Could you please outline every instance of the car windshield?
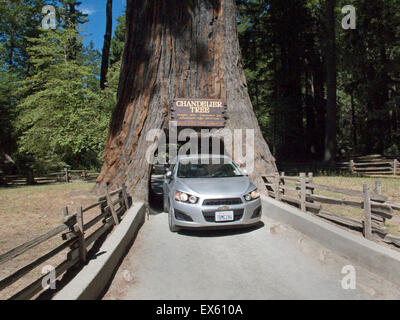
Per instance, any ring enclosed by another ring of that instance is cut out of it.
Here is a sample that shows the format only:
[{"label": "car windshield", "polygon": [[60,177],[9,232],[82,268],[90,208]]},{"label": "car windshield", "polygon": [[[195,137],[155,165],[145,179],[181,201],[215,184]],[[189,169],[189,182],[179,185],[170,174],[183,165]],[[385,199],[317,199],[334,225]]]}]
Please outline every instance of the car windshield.
[{"label": "car windshield", "polygon": [[[227,177],[234,177],[243,176],[243,174],[239,168],[232,162],[227,163],[213,164],[211,159],[208,160],[209,164],[199,163],[184,162],[179,164],[177,176],[180,178],[204,178]],[[220,162],[223,162],[222,158]],[[200,162],[199,160],[196,162]]]}]

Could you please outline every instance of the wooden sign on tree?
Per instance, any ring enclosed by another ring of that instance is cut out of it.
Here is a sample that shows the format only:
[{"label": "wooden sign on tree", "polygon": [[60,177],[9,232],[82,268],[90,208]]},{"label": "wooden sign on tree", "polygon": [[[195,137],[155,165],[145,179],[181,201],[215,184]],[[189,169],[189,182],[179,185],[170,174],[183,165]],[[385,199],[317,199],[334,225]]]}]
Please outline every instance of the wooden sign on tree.
[{"label": "wooden sign on tree", "polygon": [[176,121],[178,127],[212,127],[216,128],[225,126],[225,116],[227,105],[223,100],[219,99],[174,99],[173,105],[171,109],[171,121]]}]

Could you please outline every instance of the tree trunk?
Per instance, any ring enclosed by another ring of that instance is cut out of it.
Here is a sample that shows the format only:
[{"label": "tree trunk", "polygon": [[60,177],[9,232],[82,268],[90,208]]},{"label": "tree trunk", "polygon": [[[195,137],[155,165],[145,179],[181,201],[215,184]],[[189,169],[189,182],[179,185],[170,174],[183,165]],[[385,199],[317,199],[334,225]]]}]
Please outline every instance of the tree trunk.
[{"label": "tree trunk", "polygon": [[324,161],[331,163],[335,161],[336,153],[337,112],[336,99],[337,95],[336,91],[337,87],[336,80],[336,61],[335,30],[335,16],[334,12],[335,4],[335,0],[326,0],[326,13],[327,35],[326,57],[327,83],[327,110],[326,121],[325,144],[325,152]]},{"label": "tree trunk", "polygon": [[315,111],[313,101],[314,103],[312,88],[312,82],[311,73],[308,69],[304,74],[305,81],[304,79],[305,95],[305,105],[306,125],[306,129],[305,127],[306,132],[305,136],[306,152],[309,156],[308,160],[316,160],[316,146],[314,142],[316,134],[315,129],[316,127],[315,122]]},{"label": "tree trunk", "polygon": [[262,135],[248,94],[246,80],[242,69],[236,24],[236,9],[234,0],[198,0],[186,1],[176,0],[166,1],[162,0],[142,1],[128,0],[126,18],[126,39],[122,63],[117,105],[111,118],[105,151],[105,161],[100,175],[97,180],[96,190],[103,190],[108,183],[111,187],[125,182],[134,199],[147,200],[151,166],[145,159],[146,152],[152,142],[146,142],[146,133],[152,129],[167,128],[173,98],[209,98],[224,99],[228,104],[226,129],[255,129],[255,138],[254,171],[250,176],[262,192],[265,188],[260,175],[276,172],[275,161]]},{"label": "tree trunk", "polygon": [[100,87],[103,91],[105,89],[105,85],[108,71],[111,40],[112,34],[112,0],[107,0],[106,11],[106,30],[104,38],[104,42],[102,54],[101,74],[100,77]]},{"label": "tree trunk", "polygon": [[353,155],[355,155],[358,153],[358,149],[357,144],[358,146],[357,139],[357,126],[355,112],[354,93],[353,89],[351,92],[351,107],[352,117],[351,121],[352,125],[352,130],[353,148]]}]

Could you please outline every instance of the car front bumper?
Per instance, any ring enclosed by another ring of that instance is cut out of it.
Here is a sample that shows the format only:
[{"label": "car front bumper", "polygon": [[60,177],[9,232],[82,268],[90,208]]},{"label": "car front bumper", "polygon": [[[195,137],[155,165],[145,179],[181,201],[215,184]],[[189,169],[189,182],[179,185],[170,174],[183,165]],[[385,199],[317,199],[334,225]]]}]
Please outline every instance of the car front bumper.
[{"label": "car front bumper", "polygon": [[[177,226],[183,228],[226,228],[244,226],[249,226],[255,224],[261,220],[262,211],[260,198],[247,202],[244,199],[242,204],[228,205],[202,205],[202,199],[196,204],[183,203],[173,200],[173,217],[173,223]],[[215,211],[233,211],[235,220],[226,222],[215,222]]]}]

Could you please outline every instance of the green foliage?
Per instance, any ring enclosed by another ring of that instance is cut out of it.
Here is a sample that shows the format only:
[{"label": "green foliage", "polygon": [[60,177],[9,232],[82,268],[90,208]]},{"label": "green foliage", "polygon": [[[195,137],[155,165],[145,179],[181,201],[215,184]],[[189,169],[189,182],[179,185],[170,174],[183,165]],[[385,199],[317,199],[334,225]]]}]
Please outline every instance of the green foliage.
[{"label": "green foliage", "polygon": [[[15,117],[15,110],[16,98],[14,94],[16,87],[17,79],[17,75],[13,72],[1,69],[0,70],[0,135],[0,152],[8,152],[12,151],[15,147],[13,133],[13,127],[12,123]],[[0,48],[1,51],[1,45]]]},{"label": "green foliage", "polygon": [[81,42],[77,31],[73,29],[63,29],[55,31],[42,30],[42,34],[37,38],[31,38],[29,51],[32,68],[32,74],[22,81],[19,94],[25,97],[17,107],[18,115],[16,126],[19,134],[18,143],[18,153],[29,155],[34,159],[34,169],[41,171],[50,169],[68,164],[76,168],[83,166],[99,167],[110,113],[110,106],[101,92],[95,91],[97,79],[93,67],[98,64],[99,54],[93,53],[91,48],[85,48],[92,54],[88,55],[81,53],[76,60],[68,60],[68,49],[69,39],[74,38]]},{"label": "green foliage", "polygon": [[117,62],[121,60],[122,55],[124,46],[125,37],[125,33],[126,25],[125,27],[126,19],[125,15],[124,15],[117,18],[117,25],[114,32],[114,35],[111,41],[110,60],[111,64],[115,64]]},{"label": "green foliage", "polygon": [[22,75],[26,72],[28,67],[27,60],[27,50],[28,44],[26,38],[29,37],[34,37],[38,35],[38,31],[37,27],[40,26],[41,20],[43,16],[41,12],[42,7],[47,3],[52,3],[52,1],[36,0],[8,0],[4,1],[0,1],[0,43],[4,46],[0,53],[1,54],[2,66],[7,66],[8,69],[12,68],[19,71]]},{"label": "green foliage", "polygon": [[58,12],[60,17],[61,17],[60,22],[62,23],[62,27],[69,29],[69,28],[76,29],[80,25],[88,22],[88,15],[79,10],[79,6],[83,3],[81,1],[73,0],[58,0],[59,4],[60,4]]},{"label": "green foliage", "polygon": [[[80,26],[89,20],[79,9],[80,2],[75,0],[14,0],[0,2],[0,157],[3,152],[11,155],[16,165],[0,163],[0,171],[25,173],[29,178],[41,172],[55,170],[67,166],[78,168],[88,168],[99,169],[103,162],[102,155],[111,111],[115,104],[119,77],[120,62],[116,62],[110,69],[108,87],[103,92],[98,89],[101,56],[91,43],[84,47],[80,34]],[[42,17],[41,9],[46,4],[56,5],[58,24],[57,31],[40,29]]]}]

